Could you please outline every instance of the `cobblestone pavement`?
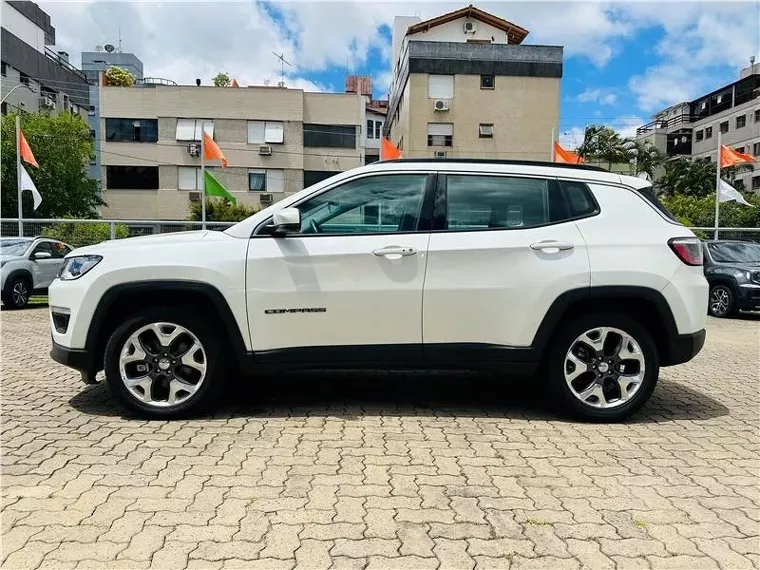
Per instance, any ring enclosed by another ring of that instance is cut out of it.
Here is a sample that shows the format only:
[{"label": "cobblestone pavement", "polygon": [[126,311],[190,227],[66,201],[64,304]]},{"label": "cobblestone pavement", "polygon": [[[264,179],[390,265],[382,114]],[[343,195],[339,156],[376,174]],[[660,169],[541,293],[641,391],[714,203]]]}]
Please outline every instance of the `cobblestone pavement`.
[{"label": "cobblestone pavement", "polygon": [[147,422],[133,418],[112,401],[105,386],[85,387],[74,373],[50,361],[47,310],[2,311],[2,568],[197,569],[480,569],[738,569],[760,567],[759,412],[760,318],[709,322],[707,347],[693,363],[664,371],[651,404],[631,422],[621,425],[578,424],[558,419],[535,391],[484,377],[436,375],[310,375],[244,384],[212,416],[184,422]]}]

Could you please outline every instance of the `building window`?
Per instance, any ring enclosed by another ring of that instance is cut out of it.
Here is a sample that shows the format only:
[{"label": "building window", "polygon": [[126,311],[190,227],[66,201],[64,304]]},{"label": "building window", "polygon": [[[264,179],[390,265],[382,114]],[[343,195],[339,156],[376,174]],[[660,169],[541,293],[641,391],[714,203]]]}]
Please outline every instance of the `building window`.
[{"label": "building window", "polygon": [[383,124],[383,122],[381,121],[375,121],[375,136],[376,140],[381,138],[381,132]]},{"label": "building window", "polygon": [[738,190],[744,190],[745,188],[745,183],[743,179],[736,179],[733,184],[734,188]]},{"label": "building window", "polygon": [[6,76],[7,74],[7,64],[4,62],[0,62],[0,73],[2,76]]},{"label": "building window", "polygon": [[107,118],[105,122],[106,140],[110,142],[157,142],[158,138],[158,119],[131,119]]},{"label": "building window", "polygon": [[696,141],[698,142],[703,140],[704,138],[704,132],[703,130],[700,130],[696,131]]},{"label": "building window", "polygon": [[2,102],[0,105],[0,114],[5,115],[7,115],[8,107],[8,106],[7,102]]},{"label": "building window", "polygon": [[705,139],[709,139],[712,138],[712,131],[713,131],[712,127],[706,127],[705,132]]},{"label": "building window", "polygon": [[744,153],[744,147],[742,146],[740,147],[736,147],[734,150],[739,153]]},{"label": "building window", "polygon": [[354,148],[356,148],[356,126],[350,125],[304,124],[304,147]]},{"label": "building window", "polygon": [[307,188],[324,180],[338,174],[338,172],[328,171],[304,171],[304,188]]},{"label": "building window", "polygon": [[454,75],[430,75],[429,77],[429,90],[428,97],[432,99],[454,99]]},{"label": "building window", "polygon": [[752,154],[756,157],[760,157],[760,142],[753,144],[753,152]]},{"label": "building window", "polygon": [[180,166],[178,169],[178,190],[199,190],[202,188],[201,169],[196,167],[188,167]]},{"label": "building window", "polygon": [[106,184],[108,189],[157,190],[159,185],[159,177],[158,166],[106,166]]},{"label": "building window", "polygon": [[480,89],[495,89],[495,75],[480,75]]},{"label": "building window", "polygon": [[374,136],[374,121],[368,118],[367,123],[367,138],[370,139],[376,138]]},{"label": "building window", "polygon": [[19,82],[24,85],[29,86],[30,84],[30,77],[24,73],[20,73],[19,76]]},{"label": "building window", "polygon": [[720,130],[720,133],[727,133],[729,130],[729,122],[727,121],[723,121],[725,122],[721,122],[719,126]]},{"label": "building window", "polygon": [[248,121],[248,144],[284,144],[284,127],[282,121]]},{"label": "building window", "polygon": [[736,117],[736,129],[742,128],[746,126],[746,115],[741,115]]},{"label": "building window", "polygon": [[444,146],[449,147],[453,146],[453,123],[428,123],[428,146]]},{"label": "building window", "polygon": [[758,109],[754,111],[754,121],[756,122],[760,122],[760,109]]},{"label": "building window", "polygon": [[212,120],[192,119],[177,119],[176,140],[181,141],[201,141],[201,128],[213,139],[214,137],[214,123]]},{"label": "building window", "polygon": [[479,138],[493,138],[494,134],[494,124],[485,124],[481,123],[479,126]]},{"label": "building window", "polygon": [[760,189],[760,176],[754,176],[752,179],[752,190],[756,190]]},{"label": "building window", "polygon": [[249,170],[249,190],[259,192],[285,192],[285,179],[284,170]]}]

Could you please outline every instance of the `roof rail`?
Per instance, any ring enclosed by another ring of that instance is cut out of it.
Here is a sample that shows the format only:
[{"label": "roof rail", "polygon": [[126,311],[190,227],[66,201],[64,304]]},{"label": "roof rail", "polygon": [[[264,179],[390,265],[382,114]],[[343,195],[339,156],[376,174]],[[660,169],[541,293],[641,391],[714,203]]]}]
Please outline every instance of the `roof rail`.
[{"label": "roof rail", "polygon": [[445,158],[441,159],[435,158],[405,158],[383,161],[386,163],[452,163],[517,165],[551,167],[587,170],[610,173],[610,171],[602,167],[583,164],[577,164],[550,162],[546,161],[517,160],[495,159],[469,158]]}]

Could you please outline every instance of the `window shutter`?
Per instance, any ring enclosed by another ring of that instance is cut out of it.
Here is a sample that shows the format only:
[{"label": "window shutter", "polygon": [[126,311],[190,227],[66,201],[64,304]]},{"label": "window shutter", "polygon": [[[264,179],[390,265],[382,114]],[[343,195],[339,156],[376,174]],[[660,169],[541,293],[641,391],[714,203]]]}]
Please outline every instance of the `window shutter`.
[{"label": "window shutter", "polygon": [[285,192],[285,174],[284,170],[267,170],[267,183],[266,187],[268,192]]},{"label": "window shutter", "polygon": [[454,75],[429,75],[429,98],[436,99],[454,99]]},{"label": "window shutter", "polygon": [[439,136],[453,136],[453,123],[428,123],[428,135]]},{"label": "window shutter", "polygon": [[265,136],[264,140],[268,143],[283,143],[284,139],[284,131],[282,122],[277,122],[267,121],[265,124]]},{"label": "window shutter", "polygon": [[248,121],[248,144],[263,144],[265,141],[265,123],[262,121]]}]

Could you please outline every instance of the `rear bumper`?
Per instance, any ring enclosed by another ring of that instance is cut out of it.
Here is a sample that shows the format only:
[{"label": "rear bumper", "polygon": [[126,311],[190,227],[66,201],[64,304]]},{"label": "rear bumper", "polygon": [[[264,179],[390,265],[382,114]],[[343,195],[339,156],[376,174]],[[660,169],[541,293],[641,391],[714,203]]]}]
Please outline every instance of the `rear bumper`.
[{"label": "rear bumper", "polygon": [[62,346],[53,341],[50,356],[54,361],[79,371],[82,375],[83,382],[87,384],[94,384],[97,371],[94,369],[92,356],[89,351],[82,349],[73,349]]},{"label": "rear bumper", "polygon": [[706,332],[704,329],[691,334],[679,335],[671,340],[669,354],[663,359],[662,366],[671,366],[681,364],[690,361],[700,352],[704,345],[706,337]]}]

